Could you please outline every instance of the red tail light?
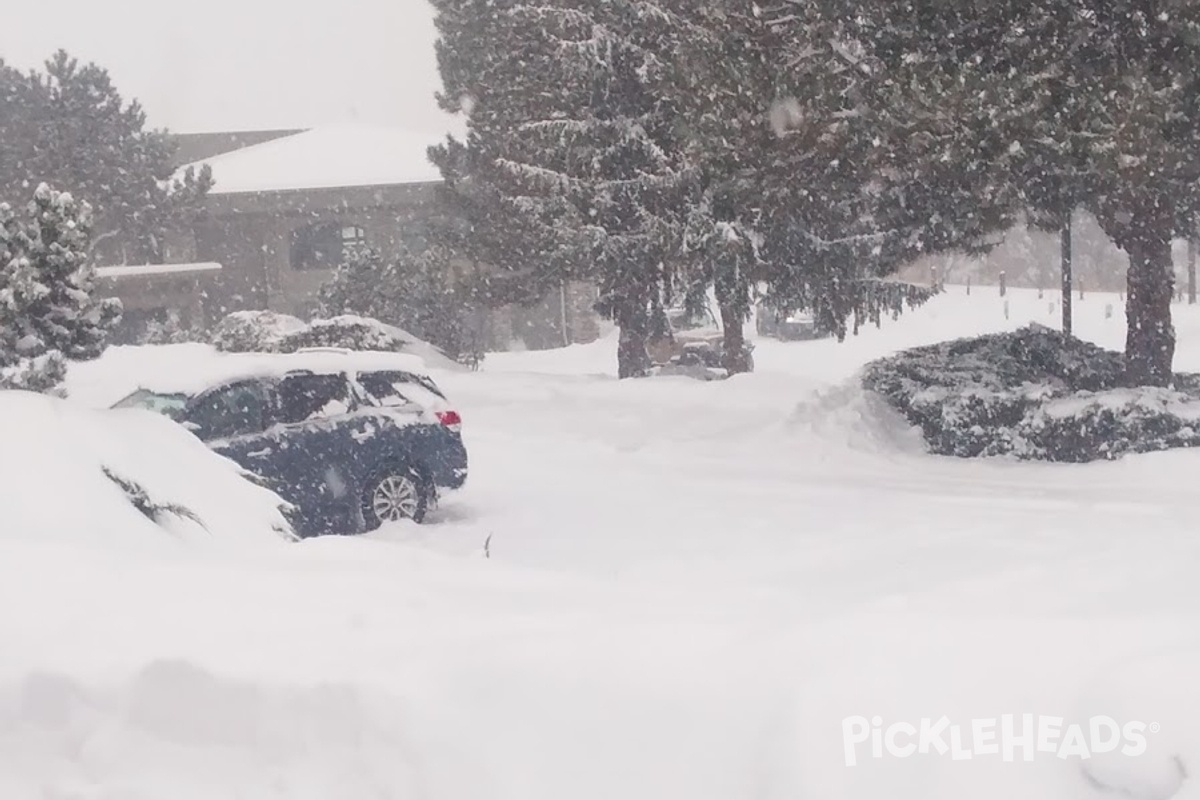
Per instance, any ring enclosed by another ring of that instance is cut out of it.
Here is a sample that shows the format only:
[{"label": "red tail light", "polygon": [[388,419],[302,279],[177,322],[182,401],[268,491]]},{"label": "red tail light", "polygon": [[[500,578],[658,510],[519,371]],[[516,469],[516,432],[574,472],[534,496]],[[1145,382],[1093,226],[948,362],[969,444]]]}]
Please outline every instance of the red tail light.
[{"label": "red tail light", "polygon": [[460,432],[462,425],[462,417],[455,411],[440,411],[435,413],[442,425],[456,432]]}]

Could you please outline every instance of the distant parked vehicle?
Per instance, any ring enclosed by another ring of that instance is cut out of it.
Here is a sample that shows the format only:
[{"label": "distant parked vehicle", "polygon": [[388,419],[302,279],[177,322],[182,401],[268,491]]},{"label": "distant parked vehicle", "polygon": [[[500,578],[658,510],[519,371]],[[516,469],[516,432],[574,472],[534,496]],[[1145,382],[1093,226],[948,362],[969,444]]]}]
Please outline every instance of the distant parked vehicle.
[{"label": "distant parked vehicle", "polygon": [[801,341],[828,338],[831,334],[822,330],[811,313],[801,311],[789,312],[781,312],[765,306],[760,306],[757,316],[757,331],[760,336],[787,341]]},{"label": "distant parked vehicle", "polygon": [[168,380],[137,390],[117,403],[115,408],[142,408],[167,415],[190,430],[215,451],[238,463],[294,507],[293,523],[300,536],[370,531],[386,522],[410,519],[420,523],[436,504],[441,491],[462,487],[468,472],[467,453],[461,437],[462,420],[435,382],[420,370],[420,360],[404,355],[323,350],[311,350],[287,355],[227,356],[228,374],[208,380],[197,392],[192,385],[172,387]]},{"label": "distant parked vehicle", "polygon": [[[703,379],[714,379],[726,377],[724,366],[724,332],[717,318],[707,306],[691,310],[681,307],[667,308],[666,317],[672,336],[651,341],[648,348],[653,364],[659,368],[660,374],[685,374]],[[745,343],[747,359],[753,365],[752,344]]]}]

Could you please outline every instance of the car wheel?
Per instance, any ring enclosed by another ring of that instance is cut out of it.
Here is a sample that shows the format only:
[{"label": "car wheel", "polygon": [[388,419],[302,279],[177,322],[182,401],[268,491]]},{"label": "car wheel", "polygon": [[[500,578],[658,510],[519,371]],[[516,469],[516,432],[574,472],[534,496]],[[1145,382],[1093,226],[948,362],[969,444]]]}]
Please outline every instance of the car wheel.
[{"label": "car wheel", "polygon": [[429,506],[429,493],[426,482],[416,470],[401,465],[382,469],[367,483],[362,500],[362,511],[366,530],[373,530],[385,523],[410,519],[418,523],[423,521]]}]

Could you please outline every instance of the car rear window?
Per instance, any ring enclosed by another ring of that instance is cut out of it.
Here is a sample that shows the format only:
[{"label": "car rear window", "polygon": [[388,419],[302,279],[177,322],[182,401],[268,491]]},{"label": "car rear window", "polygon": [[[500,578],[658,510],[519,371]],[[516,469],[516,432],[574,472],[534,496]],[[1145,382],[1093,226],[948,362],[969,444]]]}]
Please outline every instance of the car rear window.
[{"label": "car rear window", "polygon": [[377,371],[358,374],[358,382],[363,388],[380,406],[400,406],[415,404],[427,409],[438,407],[446,398],[433,381],[425,377],[397,371]]}]

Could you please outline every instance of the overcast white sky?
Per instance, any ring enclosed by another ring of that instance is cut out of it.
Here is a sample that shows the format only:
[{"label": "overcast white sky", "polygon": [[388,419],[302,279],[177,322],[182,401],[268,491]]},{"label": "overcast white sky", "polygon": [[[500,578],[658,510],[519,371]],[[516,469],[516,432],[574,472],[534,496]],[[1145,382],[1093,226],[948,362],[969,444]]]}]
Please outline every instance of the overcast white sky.
[{"label": "overcast white sky", "polygon": [[27,2],[6,11],[0,31],[0,57],[19,67],[39,66],[59,46],[85,61],[95,61],[108,68],[123,96],[141,99],[153,126],[165,126],[179,132],[303,127],[333,122],[361,121],[395,125],[440,136],[454,124],[437,108],[433,93],[438,90],[432,10],[425,0],[56,0],[47,3]]}]

